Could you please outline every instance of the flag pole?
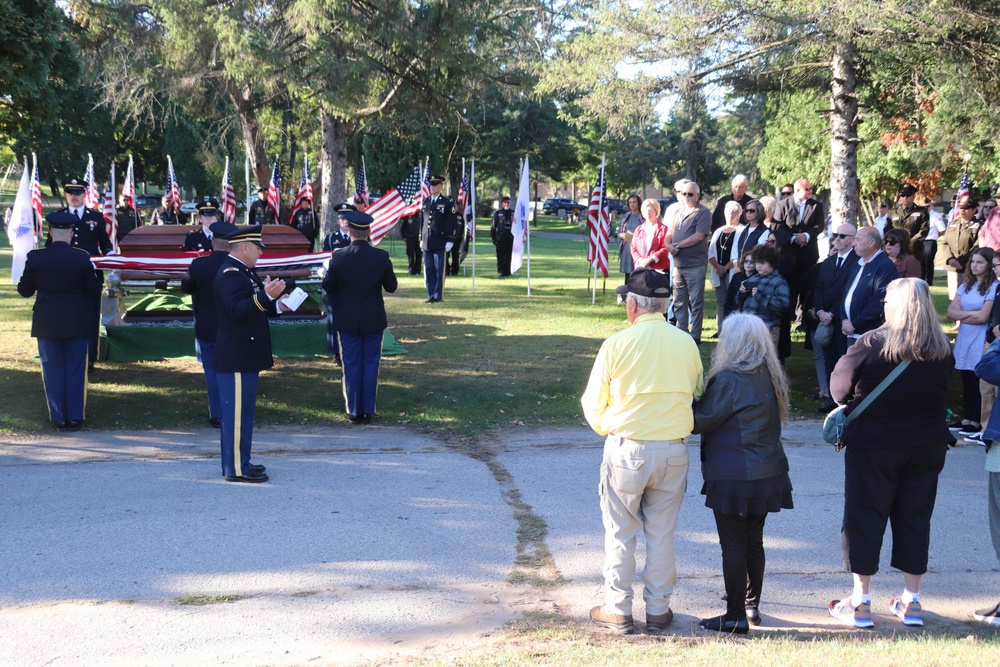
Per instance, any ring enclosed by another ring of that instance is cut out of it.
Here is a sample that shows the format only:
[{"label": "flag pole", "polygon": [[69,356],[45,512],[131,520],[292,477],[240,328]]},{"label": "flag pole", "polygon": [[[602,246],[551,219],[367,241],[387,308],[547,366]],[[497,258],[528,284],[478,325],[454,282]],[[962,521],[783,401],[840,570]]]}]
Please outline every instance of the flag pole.
[{"label": "flag pole", "polygon": [[[530,219],[533,212],[529,212],[528,219],[525,220],[526,251],[527,255],[527,270],[526,274],[527,280],[527,296],[531,297],[530,274],[531,255],[530,250]],[[526,156],[525,161],[525,171],[527,172],[529,181],[530,183],[530,172],[528,169],[528,159]]]},{"label": "flag pole", "polygon": [[472,234],[471,238],[472,248],[472,270],[471,293],[475,293],[476,255],[476,193],[475,170],[475,163],[472,159],[470,169],[470,175],[471,181],[469,190],[469,194],[471,203],[471,216]]},{"label": "flag pole", "polygon": [[[112,213],[116,218],[115,205],[115,199],[117,195],[116,189],[115,172],[115,163],[112,161],[110,175],[111,179]],[[117,254],[119,250],[118,246],[116,229],[112,229],[113,234],[110,240],[113,246],[113,250]]]},{"label": "flag pole", "polygon": [[245,157],[245,170],[246,192],[245,224],[249,224],[249,216],[251,201],[250,203],[251,194],[250,171],[250,161],[248,153]]},{"label": "flag pole", "polygon": [[[465,228],[469,222],[466,218],[466,210],[467,206],[463,204],[461,215],[463,223],[463,237],[460,241],[460,245],[467,238],[468,232]],[[460,189],[461,187],[461,182],[465,181],[466,177],[466,159],[462,157],[462,173],[460,183]],[[463,275],[465,275],[466,269],[465,263],[462,262]],[[468,191],[466,194],[468,202]],[[461,250],[460,252],[460,259],[461,257]]]}]

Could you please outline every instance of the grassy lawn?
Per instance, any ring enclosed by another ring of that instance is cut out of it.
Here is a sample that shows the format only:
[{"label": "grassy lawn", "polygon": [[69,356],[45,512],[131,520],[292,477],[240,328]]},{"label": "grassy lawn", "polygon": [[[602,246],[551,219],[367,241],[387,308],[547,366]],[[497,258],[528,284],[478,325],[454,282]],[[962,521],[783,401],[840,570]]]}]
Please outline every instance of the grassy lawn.
[{"label": "grassy lawn", "polygon": [[[597,303],[592,305],[585,243],[577,240],[534,238],[531,243],[531,297],[527,296],[526,266],[513,278],[497,279],[487,220],[478,221],[475,290],[471,282],[472,256],[466,260],[465,275],[447,278],[444,303],[428,305],[422,277],[405,275],[405,249],[401,241],[382,243],[392,253],[401,287],[387,299],[390,328],[409,354],[382,359],[378,408],[380,422],[437,431],[468,439],[483,431],[504,427],[577,424],[583,422],[579,400],[597,350],[605,337],[627,325],[623,307],[616,305],[613,289],[621,282],[621,274],[611,273],[605,294],[599,281]],[[159,429],[202,425],[207,419],[202,371],[193,358],[137,363],[102,363],[88,390],[87,424],[96,429]],[[4,321],[0,337],[0,397],[6,409],[0,415],[0,434],[28,434],[49,431],[35,343],[29,336],[32,299],[22,299],[10,283],[11,250],[5,239],[0,239],[0,312]],[[320,425],[344,419],[340,371],[326,358],[278,359],[275,368],[262,375],[257,419],[259,424]],[[817,389],[812,353],[803,349],[801,334],[795,334],[794,352],[788,361],[795,417],[815,417],[815,403],[806,398]],[[713,346],[708,337],[714,330],[714,296],[707,289],[704,356],[706,368]],[[943,283],[933,288],[940,312],[944,312],[947,299]],[[541,219],[540,230],[566,225],[562,221]],[[953,402],[960,404],[957,376]]]}]

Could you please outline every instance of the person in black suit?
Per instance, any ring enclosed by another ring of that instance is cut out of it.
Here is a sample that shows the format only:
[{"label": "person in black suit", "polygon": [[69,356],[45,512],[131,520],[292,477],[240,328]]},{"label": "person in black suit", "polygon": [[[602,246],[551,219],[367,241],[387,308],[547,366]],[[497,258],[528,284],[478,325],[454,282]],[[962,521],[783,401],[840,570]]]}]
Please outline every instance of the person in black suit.
[{"label": "person in black suit", "polygon": [[492,241],[496,248],[497,268],[497,277],[509,277],[511,273],[510,269],[514,237],[512,232],[513,224],[513,212],[510,207],[510,197],[506,196],[501,199],[501,208],[496,211],[493,216],[490,231]]},{"label": "person in black suit", "polygon": [[425,200],[423,208],[424,223],[422,233],[421,248],[425,255],[425,283],[428,294],[427,303],[442,302],[444,280],[446,265],[445,260],[446,254],[452,250],[458,224],[456,205],[447,197],[441,195],[443,177],[434,176],[429,179],[430,185],[430,196]]},{"label": "person in black suit", "polygon": [[[214,427],[219,428],[221,423],[221,407],[219,395],[217,374],[212,367],[212,358],[218,330],[218,316],[215,303],[214,286],[216,277],[229,252],[228,236],[238,231],[237,227],[229,223],[216,221],[210,225],[213,236],[213,251],[211,255],[196,258],[192,261],[188,272],[181,282],[181,288],[184,293],[191,294],[195,320],[195,343],[196,355],[205,373],[209,407],[209,422]],[[201,215],[214,221],[218,217],[207,210]]]},{"label": "person in black suit", "polygon": [[201,229],[190,232],[186,235],[182,249],[184,251],[204,251],[211,250],[213,234],[210,228],[216,222],[220,220],[219,201],[212,197],[204,197],[202,202],[198,206],[198,213]]},{"label": "person in black suit", "polygon": [[422,270],[423,257],[420,245],[422,229],[422,214],[407,216],[401,219],[400,226],[401,234],[405,241],[408,264],[408,275],[419,275]]},{"label": "person in black suit", "polygon": [[[68,206],[46,216],[46,221],[52,220],[55,215],[61,217],[63,213],[69,213],[75,217],[71,246],[86,251],[90,257],[116,254],[115,247],[109,237],[103,215],[98,211],[84,207],[85,193],[89,183],[83,179],[71,178],[63,182],[63,188]],[[88,370],[93,372],[98,357],[101,320],[101,297],[99,293],[88,297],[91,313],[92,326],[88,352],[89,356]],[[103,271],[98,271],[97,276],[102,285],[104,278]],[[51,242],[51,236],[46,242],[47,248]]]},{"label": "person in black suit", "polygon": [[259,278],[254,267],[264,248],[260,225],[242,228],[229,236],[230,254],[224,260],[215,281],[214,293],[219,325],[211,364],[217,374],[221,408],[221,442],[223,475],[226,481],[259,483],[268,480],[264,467],[251,464],[250,460],[259,372],[274,366],[268,320],[289,309],[277,300],[286,287],[282,279]]},{"label": "person in black suit", "polygon": [[116,210],[117,230],[116,237],[119,243],[125,236],[138,227],[144,224],[141,215],[133,205],[132,198],[124,194],[119,197],[119,204]]},{"label": "person in black suit", "polygon": [[17,288],[20,295],[27,298],[37,294],[32,316],[31,334],[37,341],[50,420],[61,430],[78,431],[84,421],[89,341],[92,334],[93,300],[99,298],[102,284],[87,253],[70,245],[78,219],[72,213],[61,211],[48,215],[50,242],[47,248],[29,251]]},{"label": "person in black suit", "polygon": [[378,372],[381,355],[383,336],[387,323],[382,291],[395,292],[398,284],[388,253],[370,245],[368,240],[372,216],[358,212],[349,212],[344,215],[348,221],[352,241],[350,247],[333,255],[323,286],[335,311],[334,320],[339,333],[343,364],[344,392],[348,419],[352,422],[369,423],[375,411]]},{"label": "person in black suit", "polygon": [[[822,349],[827,387],[834,368],[842,355],[841,349],[846,349],[846,340],[839,324],[842,318],[840,307],[847,286],[846,281],[851,271],[851,267],[857,265],[858,257],[852,247],[857,230],[854,225],[846,223],[840,225],[831,237],[832,254],[821,263],[812,301],[813,307],[810,312],[818,323],[831,325],[833,329],[833,336],[829,344]],[[828,412],[836,407],[828,395],[826,405],[816,409],[819,412]]]},{"label": "person in black suit", "polygon": [[891,259],[881,250],[882,237],[874,227],[863,227],[857,231],[853,244],[854,251],[860,259],[849,267],[850,271],[845,282],[843,299],[840,305],[841,330],[846,338],[840,355],[846,354],[848,348],[863,334],[877,328],[885,321],[884,310],[885,295],[888,284],[898,277],[897,269]]},{"label": "person in black suit", "polygon": [[819,259],[817,240],[826,227],[822,204],[813,198],[813,189],[808,179],[800,178],[795,182],[793,197],[783,199],[775,204],[774,222],[786,225],[792,236],[790,246],[791,253],[795,260],[795,272],[793,277],[792,294],[797,293],[801,278]]}]

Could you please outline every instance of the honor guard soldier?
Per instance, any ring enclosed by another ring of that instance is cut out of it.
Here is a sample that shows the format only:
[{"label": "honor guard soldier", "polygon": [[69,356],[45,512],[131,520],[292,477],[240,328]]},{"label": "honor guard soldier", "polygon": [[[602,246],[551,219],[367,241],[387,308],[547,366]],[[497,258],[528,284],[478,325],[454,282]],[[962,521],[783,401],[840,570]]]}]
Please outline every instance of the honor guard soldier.
[{"label": "honor guard soldier", "polygon": [[310,249],[312,248],[317,232],[317,223],[315,214],[312,209],[312,200],[307,198],[302,201],[301,208],[296,211],[289,224],[295,228],[305,236],[310,242]]},{"label": "honor guard soldier", "polygon": [[122,194],[119,199],[119,204],[116,210],[117,231],[116,238],[119,243],[129,232],[144,224],[140,213],[133,206],[132,197]]},{"label": "honor guard soldier", "polygon": [[201,225],[201,229],[189,232],[186,236],[181,250],[188,251],[207,251],[212,249],[212,242],[213,234],[210,228],[212,224],[218,221],[220,216],[219,209],[219,202],[213,197],[204,197],[202,202],[198,206],[198,218]]},{"label": "honor guard soldier", "polygon": [[[84,203],[86,189],[90,184],[82,179],[73,178],[63,181],[63,190],[69,206],[49,214],[46,218],[47,222],[58,214],[69,213],[75,217],[71,246],[86,251],[90,257],[116,254],[111,240],[108,235],[103,215],[96,210],[85,208]],[[101,297],[99,292],[96,296],[88,297],[92,315],[91,333],[89,347],[89,370],[94,370],[97,358],[101,321]],[[103,284],[104,276],[102,271],[97,271],[98,280]],[[46,246],[50,246],[51,238],[46,241]],[[57,219],[63,219],[60,214]]]},{"label": "honor guard soldier", "polygon": [[426,198],[423,209],[424,223],[422,233],[421,248],[425,256],[425,283],[428,294],[427,303],[434,303],[442,301],[446,265],[445,260],[446,254],[452,250],[458,225],[456,204],[441,194],[443,178],[439,176],[433,176],[429,179],[430,187],[430,196]]},{"label": "honor guard soldier", "polygon": [[223,262],[215,281],[214,292],[219,326],[212,354],[212,367],[217,373],[221,410],[221,434],[222,470],[225,481],[258,483],[269,480],[264,467],[250,463],[259,372],[273,366],[273,361],[268,319],[289,310],[277,300],[286,287],[282,279],[259,278],[254,267],[264,248],[261,225],[242,228],[229,236],[230,252]]},{"label": "honor guard soldier", "polygon": [[258,198],[251,206],[248,215],[248,225],[258,225],[275,224],[274,213],[267,205],[267,198],[268,188],[259,188],[258,193]]},{"label": "honor guard soldier", "polygon": [[80,248],[71,246],[75,226],[80,222],[73,213],[63,210],[48,215],[50,242],[45,249],[32,250],[28,253],[24,270],[17,287],[19,293],[26,298],[37,294],[32,316],[31,337],[36,337],[50,419],[59,430],[76,431],[81,427],[84,419],[89,345],[93,330],[94,313],[92,303],[100,297],[102,284],[87,253]]},{"label": "honor guard soldier", "polygon": [[408,264],[408,275],[419,275],[422,270],[422,252],[420,247],[423,215],[419,214],[405,217],[400,221],[401,229],[401,234],[405,241]]},{"label": "honor guard soldier", "polygon": [[384,332],[387,322],[382,291],[395,292],[398,284],[388,253],[369,244],[370,226],[373,220],[369,214],[348,211],[345,215],[350,229],[351,245],[331,257],[329,269],[323,283],[323,288],[335,310],[334,322],[339,333],[343,366],[344,393],[348,419],[354,423],[369,423],[375,411],[378,373]]},{"label": "honor guard soldier", "polygon": [[930,221],[927,209],[915,203],[916,188],[908,183],[904,183],[899,186],[897,194],[898,198],[898,204],[888,212],[888,222],[890,227],[905,229],[910,236],[911,244],[911,253],[923,266],[924,248],[923,242],[930,229]]},{"label": "honor guard soldier", "polygon": [[228,237],[237,232],[239,228],[232,224],[218,221],[218,214],[207,210],[200,212],[203,221],[208,222],[212,235],[213,251],[210,255],[196,258],[192,261],[188,272],[180,283],[183,292],[192,295],[192,299],[195,321],[195,341],[196,357],[202,365],[205,374],[209,408],[209,422],[214,427],[219,428],[221,423],[221,406],[216,372],[212,366],[212,358],[218,330],[218,317],[215,301],[214,283],[221,267],[229,252]]},{"label": "honor guard soldier", "polygon": [[497,273],[499,277],[507,277],[511,276],[510,267],[514,237],[512,232],[513,222],[513,212],[510,207],[510,197],[504,196],[501,201],[501,208],[496,211],[493,216],[490,231],[492,241],[496,248],[497,266]]},{"label": "honor guard soldier", "polygon": [[[337,214],[338,229],[327,235],[323,243],[323,250],[334,253],[350,246],[351,242],[347,218],[345,216],[350,212],[357,212],[356,207],[348,203],[344,202],[335,207]],[[334,309],[328,296],[324,291],[323,296],[323,303],[326,314],[327,334],[327,353],[332,355],[335,366],[341,366],[341,355],[339,337],[334,322]]]}]

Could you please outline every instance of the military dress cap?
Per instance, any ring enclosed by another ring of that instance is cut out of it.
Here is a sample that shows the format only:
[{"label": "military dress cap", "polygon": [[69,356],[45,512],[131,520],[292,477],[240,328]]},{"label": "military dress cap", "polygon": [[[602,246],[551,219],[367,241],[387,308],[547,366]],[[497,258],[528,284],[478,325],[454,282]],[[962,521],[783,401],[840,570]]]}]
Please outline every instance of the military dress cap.
[{"label": "military dress cap", "polygon": [[917,190],[914,186],[908,183],[904,183],[899,186],[898,190],[897,195],[903,197],[910,197],[916,194]]},{"label": "military dress cap", "polygon": [[45,217],[50,228],[55,229],[71,229],[78,220],[76,215],[66,210],[60,210],[52,213]]},{"label": "military dress cap", "polygon": [[228,239],[231,244],[246,242],[251,242],[262,248],[266,248],[262,239],[262,225],[255,225],[249,227],[241,228],[237,228],[237,232],[229,234]]},{"label": "military dress cap", "polygon": [[362,212],[354,211],[348,211],[343,214],[343,216],[348,222],[349,227],[361,231],[365,231],[369,230],[374,218],[370,215]]},{"label": "military dress cap", "polygon": [[83,193],[90,184],[84,179],[74,177],[63,181],[63,190],[72,193]]},{"label": "military dress cap", "polygon": [[501,200],[501,203],[508,202],[512,201],[510,200],[512,199],[508,196],[504,196]]},{"label": "military dress cap", "polygon": [[204,215],[219,214],[219,204],[218,200],[210,196],[205,196],[197,207],[199,214]]},{"label": "military dress cap", "polygon": [[670,297],[671,289],[671,281],[668,275],[655,270],[643,267],[631,272],[627,283],[616,288],[616,293],[622,295],[630,293],[642,296],[664,298]]},{"label": "military dress cap", "polygon": [[335,207],[335,212],[342,216],[345,212],[357,212],[358,209],[353,205],[346,202],[343,202]]},{"label": "military dress cap", "polygon": [[235,233],[239,231],[239,229],[236,225],[223,221],[212,223],[209,228],[215,238],[216,237],[223,239],[228,239]]},{"label": "military dress cap", "polygon": [[439,176],[431,176],[429,179],[429,183],[432,185],[438,185],[443,183],[445,179],[443,177]]}]

